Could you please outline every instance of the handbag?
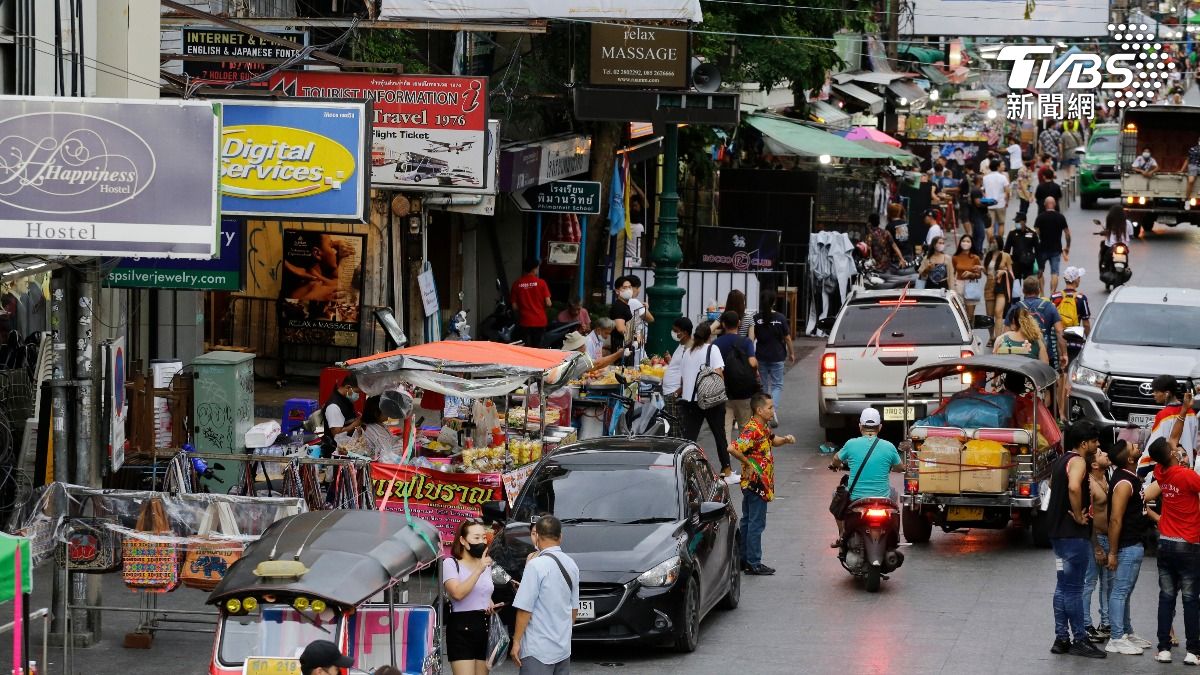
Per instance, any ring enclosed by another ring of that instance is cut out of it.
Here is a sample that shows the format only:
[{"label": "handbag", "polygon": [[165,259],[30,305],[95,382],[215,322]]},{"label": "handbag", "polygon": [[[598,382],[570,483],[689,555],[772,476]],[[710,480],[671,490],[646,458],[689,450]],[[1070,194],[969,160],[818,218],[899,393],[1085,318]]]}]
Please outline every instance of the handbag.
[{"label": "handbag", "polygon": [[846,482],[847,476],[842,476],[842,481],[835,490],[829,508],[830,513],[837,519],[842,519],[851,502],[851,495],[864,468],[880,439],[879,436],[876,436],[854,477],[847,489]]},{"label": "handbag", "polygon": [[204,514],[197,532],[197,538],[209,540],[189,543],[180,574],[181,582],[186,586],[207,591],[213,590],[233,564],[242,557],[244,548],[241,542],[216,537],[212,535],[240,536],[240,532],[230,504],[222,501],[209,505]]},{"label": "handbag", "polygon": [[[180,545],[174,541],[153,541],[127,535],[123,543],[123,579],[126,585],[132,589],[159,592],[173,591],[179,584],[179,563]],[[170,537],[174,536],[162,499],[152,498],[142,507],[135,527],[135,531]]]},{"label": "handbag", "polygon": [[984,299],[985,282],[984,278],[966,280],[964,287],[964,299],[969,302],[978,302]]},{"label": "handbag", "polygon": [[54,555],[56,564],[60,568],[82,573],[105,573],[114,571],[122,566],[122,548],[119,536],[107,526],[116,523],[115,519],[100,517],[76,517],[67,519],[63,529],[62,537],[65,543],[56,547]]},{"label": "handbag", "polygon": [[713,345],[709,345],[704,366],[700,370],[697,375],[694,387],[693,400],[700,409],[708,410],[728,400],[724,380],[721,374],[709,366]]}]

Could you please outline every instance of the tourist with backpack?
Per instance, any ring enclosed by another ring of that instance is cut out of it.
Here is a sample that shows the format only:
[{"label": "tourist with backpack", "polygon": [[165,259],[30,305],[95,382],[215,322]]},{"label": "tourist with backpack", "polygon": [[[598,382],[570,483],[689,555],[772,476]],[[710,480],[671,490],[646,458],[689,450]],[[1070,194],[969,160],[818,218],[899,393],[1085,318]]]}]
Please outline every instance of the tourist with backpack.
[{"label": "tourist with backpack", "polygon": [[1067,397],[1065,393],[1067,381],[1065,377],[1067,362],[1067,353],[1062,319],[1053,302],[1040,297],[1040,278],[1033,276],[1027,276],[1022,283],[1023,297],[1015,303],[1009,312],[1008,323],[1012,324],[1013,315],[1022,308],[1029,312],[1037,322],[1042,334],[1047,348],[1049,364],[1059,373],[1059,401],[1053,403],[1060,419],[1065,419]]},{"label": "tourist with backpack", "polygon": [[[695,442],[705,421],[713,435],[722,475],[727,476],[732,473],[725,430],[727,395],[723,375],[725,364],[721,351],[710,343],[711,329],[709,322],[701,322],[694,328],[685,345],[683,339],[674,353],[663,379],[663,395],[678,394],[682,405],[683,437]],[[675,335],[682,338],[683,323],[677,320],[673,326]]]},{"label": "tourist with backpack", "polygon": [[1022,280],[1031,276],[1036,276],[1038,272],[1037,261],[1037,252],[1040,246],[1039,234],[1030,226],[1024,213],[1018,213],[1013,219],[1019,226],[1008,234],[1003,249],[1012,258],[1012,271],[1015,279]]},{"label": "tourist with backpack", "polygon": [[729,438],[736,438],[739,432],[750,420],[752,413],[750,402],[751,397],[760,390],[757,375],[758,362],[755,356],[754,343],[748,338],[738,334],[739,317],[735,311],[728,310],[721,315],[723,333],[712,342],[721,352],[725,366],[723,372],[728,400],[726,403],[725,428]]},{"label": "tourist with backpack", "polygon": [[1063,271],[1064,291],[1052,294],[1051,299],[1059,313],[1063,323],[1064,329],[1082,325],[1085,337],[1089,336],[1091,327],[1090,316],[1090,309],[1087,297],[1078,290],[1079,283],[1086,270],[1071,265]]},{"label": "tourist with backpack", "polygon": [[[777,407],[781,406],[785,363],[795,363],[795,356],[791,334],[785,317],[780,313],[775,311],[776,293],[769,288],[762,291],[760,298],[759,311],[755,316],[751,337],[755,342],[755,349],[762,390],[769,394]],[[777,420],[772,425],[777,426]]]}]

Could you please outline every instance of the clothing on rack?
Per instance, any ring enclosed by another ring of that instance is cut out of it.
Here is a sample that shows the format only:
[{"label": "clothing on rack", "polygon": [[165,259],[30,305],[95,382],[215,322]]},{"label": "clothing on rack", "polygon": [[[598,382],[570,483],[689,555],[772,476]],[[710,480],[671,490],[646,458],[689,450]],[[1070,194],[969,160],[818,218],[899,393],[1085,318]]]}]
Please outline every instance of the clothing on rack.
[{"label": "clothing on rack", "polygon": [[807,312],[806,335],[816,335],[816,322],[836,311],[849,293],[851,279],[855,269],[852,253],[853,247],[848,235],[842,232],[825,231],[814,233],[810,241],[808,261],[809,282],[806,297]]}]

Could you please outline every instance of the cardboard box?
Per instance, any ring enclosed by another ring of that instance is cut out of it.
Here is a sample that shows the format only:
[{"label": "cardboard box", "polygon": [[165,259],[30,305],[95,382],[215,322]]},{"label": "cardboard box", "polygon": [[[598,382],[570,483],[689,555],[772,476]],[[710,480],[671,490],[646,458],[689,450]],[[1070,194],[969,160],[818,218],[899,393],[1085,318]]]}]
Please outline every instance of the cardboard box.
[{"label": "cardboard box", "polygon": [[959,466],[962,447],[956,439],[941,438],[926,440],[918,452],[919,482],[919,489],[922,493],[945,494],[959,494],[961,490],[961,474]]},{"label": "cardboard box", "polygon": [[[1000,493],[1009,491],[1009,478],[1012,468],[1011,454],[1008,448],[998,442],[989,440],[973,440],[968,442],[962,452],[962,463],[964,467],[960,483],[962,492]],[[993,469],[983,469],[979,467],[997,467]]]}]

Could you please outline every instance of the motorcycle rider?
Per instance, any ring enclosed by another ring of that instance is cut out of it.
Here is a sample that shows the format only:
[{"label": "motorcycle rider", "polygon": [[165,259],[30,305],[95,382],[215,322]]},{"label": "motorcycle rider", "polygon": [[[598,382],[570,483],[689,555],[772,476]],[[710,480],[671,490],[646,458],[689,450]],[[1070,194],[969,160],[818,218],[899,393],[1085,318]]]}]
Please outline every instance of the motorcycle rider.
[{"label": "motorcycle rider", "polygon": [[[897,501],[897,491],[890,485],[888,473],[904,471],[904,465],[897,449],[892,443],[879,437],[882,424],[880,413],[873,408],[865,408],[860,415],[859,427],[861,436],[848,441],[834,457],[830,468],[846,468],[850,484],[857,473],[859,477],[850,495],[851,503],[860,499],[876,497]],[[831,548],[839,548],[844,536],[844,520],[836,519],[839,535],[838,539],[831,544]],[[871,456],[864,466],[869,451]],[[869,450],[875,444],[874,451]]]}]

